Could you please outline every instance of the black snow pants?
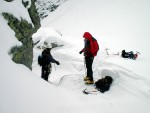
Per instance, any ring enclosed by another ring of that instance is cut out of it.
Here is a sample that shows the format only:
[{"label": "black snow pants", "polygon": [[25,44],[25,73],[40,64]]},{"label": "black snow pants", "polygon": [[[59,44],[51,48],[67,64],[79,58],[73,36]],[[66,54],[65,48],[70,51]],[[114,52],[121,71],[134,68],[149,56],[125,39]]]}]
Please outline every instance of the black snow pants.
[{"label": "black snow pants", "polygon": [[42,78],[47,81],[48,81],[49,74],[51,73],[51,64],[47,64],[49,65],[43,65],[42,68],[41,72],[42,70],[41,77]]},{"label": "black snow pants", "polygon": [[93,73],[92,66],[94,58],[92,57],[85,57],[85,61],[87,70],[87,77],[91,78],[89,79],[92,80],[93,80]]}]

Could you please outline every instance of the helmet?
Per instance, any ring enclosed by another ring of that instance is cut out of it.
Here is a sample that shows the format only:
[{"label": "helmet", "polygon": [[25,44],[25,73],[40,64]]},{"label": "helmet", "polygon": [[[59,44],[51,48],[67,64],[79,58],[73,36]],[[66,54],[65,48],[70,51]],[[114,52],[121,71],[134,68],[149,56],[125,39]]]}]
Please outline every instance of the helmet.
[{"label": "helmet", "polygon": [[47,48],[51,49],[52,47],[52,45],[50,43],[44,42],[42,48]]},{"label": "helmet", "polygon": [[51,44],[47,44],[46,47],[46,48],[50,48],[51,50],[52,46]]}]

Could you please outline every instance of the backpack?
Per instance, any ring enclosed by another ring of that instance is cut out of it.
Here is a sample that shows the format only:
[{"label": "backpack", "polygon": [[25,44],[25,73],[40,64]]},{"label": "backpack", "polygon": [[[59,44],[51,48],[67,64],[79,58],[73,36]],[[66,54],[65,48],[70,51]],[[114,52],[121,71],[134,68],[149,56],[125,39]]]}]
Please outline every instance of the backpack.
[{"label": "backpack", "polygon": [[99,49],[99,46],[97,40],[94,38],[92,38],[92,39],[91,52],[93,56],[96,56]]},{"label": "backpack", "polygon": [[109,90],[110,86],[113,81],[113,78],[111,76],[107,76],[104,78],[100,79],[96,82],[95,83],[96,89],[101,92],[104,93],[104,92]]},{"label": "backpack", "polygon": [[41,67],[43,63],[42,62],[42,56],[40,54],[38,57],[38,63]]}]

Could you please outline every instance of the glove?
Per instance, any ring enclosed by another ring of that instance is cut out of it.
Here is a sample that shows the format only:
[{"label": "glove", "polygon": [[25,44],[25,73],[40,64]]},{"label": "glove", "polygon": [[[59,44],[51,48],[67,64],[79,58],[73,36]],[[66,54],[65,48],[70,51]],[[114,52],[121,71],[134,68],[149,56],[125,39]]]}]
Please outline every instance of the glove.
[{"label": "glove", "polygon": [[82,51],[80,51],[79,54],[82,54]]},{"label": "glove", "polygon": [[60,64],[57,60],[56,63],[57,65],[61,65]]}]

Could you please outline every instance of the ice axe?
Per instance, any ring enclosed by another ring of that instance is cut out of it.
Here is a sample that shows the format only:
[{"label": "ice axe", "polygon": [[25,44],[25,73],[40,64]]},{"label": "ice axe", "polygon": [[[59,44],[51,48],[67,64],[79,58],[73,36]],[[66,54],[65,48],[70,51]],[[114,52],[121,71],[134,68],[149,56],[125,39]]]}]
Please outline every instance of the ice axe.
[{"label": "ice axe", "polygon": [[110,49],[106,48],[105,50],[107,54],[108,55],[109,55],[108,50]]}]

